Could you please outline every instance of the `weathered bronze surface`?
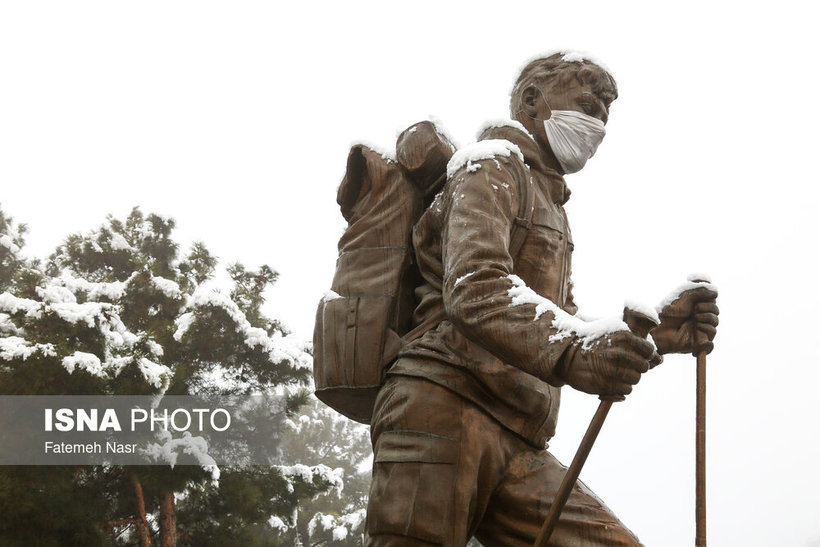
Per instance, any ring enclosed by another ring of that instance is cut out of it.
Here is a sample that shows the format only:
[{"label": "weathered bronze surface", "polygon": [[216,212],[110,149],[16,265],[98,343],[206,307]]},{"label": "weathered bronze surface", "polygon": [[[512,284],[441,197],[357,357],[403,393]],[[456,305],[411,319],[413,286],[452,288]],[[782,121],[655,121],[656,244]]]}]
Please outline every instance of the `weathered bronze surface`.
[{"label": "weathered bronze surface", "polygon": [[[626,329],[585,341],[572,296],[570,279],[573,242],[564,206],[570,194],[563,175],[584,166],[596,133],[606,123],[617,89],[611,76],[591,61],[556,54],[530,63],[522,72],[511,96],[511,113],[515,123],[487,128],[479,144],[454,155],[445,186],[412,230],[415,259],[422,280],[416,291],[417,304],[410,327],[424,335],[405,338],[397,359],[386,371],[386,381],[377,396],[370,421],[375,458],[367,521],[367,545],[463,545],[474,535],[486,546],[531,546],[558,494],[566,469],[544,448],[555,429],[562,385],[610,399],[627,396],[644,372],[661,361],[658,353],[711,351],[717,324],[716,292],[708,285],[684,292],[660,312],[660,325],[652,333],[655,345]],[[549,542],[549,546],[638,545],[638,540],[588,488],[578,482],[572,489]],[[422,174],[422,186],[434,184],[440,169],[431,169],[423,154],[406,154],[403,161]],[[349,347],[375,347],[383,354],[387,343],[367,344],[357,338],[367,333],[357,332]],[[432,163],[440,164],[450,153],[435,145]],[[569,129],[563,133],[555,125],[561,119]],[[562,134],[570,143],[557,144]],[[325,342],[325,351],[336,351]]]}]

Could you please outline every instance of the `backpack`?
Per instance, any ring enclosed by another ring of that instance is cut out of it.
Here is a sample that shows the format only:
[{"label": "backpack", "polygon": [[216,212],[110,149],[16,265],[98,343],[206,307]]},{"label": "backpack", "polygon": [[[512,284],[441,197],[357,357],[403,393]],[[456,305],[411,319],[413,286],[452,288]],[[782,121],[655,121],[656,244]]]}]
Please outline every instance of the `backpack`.
[{"label": "backpack", "polygon": [[[385,377],[385,372],[403,346],[437,325],[444,317],[424,323],[411,331],[412,315],[416,305],[414,290],[423,282],[412,249],[413,227],[446,181],[446,167],[456,148],[427,120],[409,127],[398,136],[395,161],[364,145],[353,145],[348,156],[346,172],[338,191],[337,200],[348,226],[338,243],[339,254],[331,289],[321,300],[317,310],[313,341],[313,372],[316,397],[350,419],[369,424],[376,397]],[[525,192],[519,218],[531,218],[532,192]],[[513,233],[511,248],[518,252],[526,230]],[[516,222],[516,227],[526,225],[528,221]]]}]

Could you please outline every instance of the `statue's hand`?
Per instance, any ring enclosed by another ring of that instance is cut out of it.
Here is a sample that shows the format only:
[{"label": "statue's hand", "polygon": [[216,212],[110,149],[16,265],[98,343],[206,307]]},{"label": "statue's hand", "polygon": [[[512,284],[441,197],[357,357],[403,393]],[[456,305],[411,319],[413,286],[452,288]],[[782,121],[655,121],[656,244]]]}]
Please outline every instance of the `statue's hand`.
[{"label": "statue's hand", "polygon": [[689,353],[696,354],[702,351],[711,352],[714,346],[713,341],[718,323],[719,308],[716,303],[718,293],[712,285],[706,285],[684,291],[674,300],[663,307],[659,314],[661,322],[659,326],[652,331],[652,336],[660,353]]},{"label": "statue's hand", "polygon": [[642,374],[661,360],[652,343],[628,331],[619,331],[595,341],[588,349],[579,348],[560,374],[563,380],[574,388],[587,393],[606,396],[620,396],[629,394],[632,390],[632,386],[638,383]]}]

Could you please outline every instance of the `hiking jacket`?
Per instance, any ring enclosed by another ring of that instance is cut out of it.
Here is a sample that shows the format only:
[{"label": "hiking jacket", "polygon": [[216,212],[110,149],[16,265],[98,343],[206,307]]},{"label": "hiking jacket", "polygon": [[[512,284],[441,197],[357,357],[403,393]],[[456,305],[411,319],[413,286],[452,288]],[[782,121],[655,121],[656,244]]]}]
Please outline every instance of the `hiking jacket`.
[{"label": "hiking jacket", "polygon": [[[570,278],[572,239],[563,205],[570,195],[562,175],[542,163],[538,146],[530,135],[517,127],[503,126],[485,130],[479,142],[457,152],[449,164],[447,183],[416,225],[413,235],[416,258],[424,283],[416,292],[421,301],[414,314],[414,324],[432,326],[423,336],[406,345],[388,374],[421,377],[447,388],[468,399],[534,446],[543,447],[554,434],[560,400],[561,368],[569,362],[578,344],[573,332],[561,329],[561,320],[577,311],[572,299]],[[512,244],[520,236],[524,242]]]}]

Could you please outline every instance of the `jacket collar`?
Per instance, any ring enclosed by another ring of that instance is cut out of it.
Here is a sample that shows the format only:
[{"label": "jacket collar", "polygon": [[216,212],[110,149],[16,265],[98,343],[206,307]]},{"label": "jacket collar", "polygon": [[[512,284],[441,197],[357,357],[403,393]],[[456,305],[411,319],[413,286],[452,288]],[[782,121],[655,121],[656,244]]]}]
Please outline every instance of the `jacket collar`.
[{"label": "jacket collar", "polygon": [[541,152],[538,145],[530,134],[517,126],[516,122],[508,122],[503,124],[492,125],[483,130],[477,140],[498,139],[506,140],[518,146],[522,153],[526,164],[533,170],[541,174],[546,183],[551,199],[560,206],[568,201],[571,193],[562,175],[557,171],[545,165],[541,157]]}]

